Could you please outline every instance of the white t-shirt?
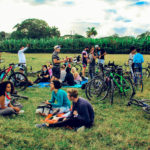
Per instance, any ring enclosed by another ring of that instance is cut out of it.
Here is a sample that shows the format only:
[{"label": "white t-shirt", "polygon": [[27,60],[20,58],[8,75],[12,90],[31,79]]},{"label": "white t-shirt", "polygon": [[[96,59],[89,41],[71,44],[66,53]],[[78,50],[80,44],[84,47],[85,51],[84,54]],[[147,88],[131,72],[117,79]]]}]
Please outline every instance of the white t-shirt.
[{"label": "white t-shirt", "polygon": [[24,52],[29,48],[27,47],[26,47],[23,49],[18,51],[19,63],[26,63],[26,60]]},{"label": "white t-shirt", "polygon": [[65,79],[66,75],[66,71],[65,70],[61,70],[60,80],[63,82]]}]

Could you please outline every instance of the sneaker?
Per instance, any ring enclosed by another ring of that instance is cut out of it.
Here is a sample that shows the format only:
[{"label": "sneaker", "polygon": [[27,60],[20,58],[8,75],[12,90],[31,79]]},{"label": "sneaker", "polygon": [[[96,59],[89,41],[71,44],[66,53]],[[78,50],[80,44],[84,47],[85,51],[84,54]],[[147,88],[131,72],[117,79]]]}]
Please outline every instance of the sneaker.
[{"label": "sneaker", "polygon": [[35,127],[37,128],[41,128],[46,127],[48,126],[44,123],[42,124],[36,124]]},{"label": "sneaker", "polygon": [[19,114],[23,114],[24,112],[24,110],[20,110],[19,113]]},{"label": "sneaker", "polygon": [[85,126],[80,126],[82,127],[76,128],[76,132],[83,132],[85,130]]}]

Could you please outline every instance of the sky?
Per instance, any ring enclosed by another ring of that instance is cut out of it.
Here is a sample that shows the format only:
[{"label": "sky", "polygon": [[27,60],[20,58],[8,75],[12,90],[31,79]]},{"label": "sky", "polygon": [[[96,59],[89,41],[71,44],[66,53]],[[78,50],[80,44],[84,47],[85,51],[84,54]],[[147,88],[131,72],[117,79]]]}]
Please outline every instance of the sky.
[{"label": "sky", "polygon": [[16,24],[20,23],[26,19],[33,18],[41,19],[47,22],[51,26],[55,26],[60,30],[61,35],[72,34],[76,34],[74,33],[80,34],[85,36],[88,27],[95,27],[98,33],[97,37],[104,37],[109,36],[114,34],[118,34],[120,36],[136,36],[142,33],[150,30],[150,0],[0,0],[0,31],[11,32],[15,30],[13,28]]}]

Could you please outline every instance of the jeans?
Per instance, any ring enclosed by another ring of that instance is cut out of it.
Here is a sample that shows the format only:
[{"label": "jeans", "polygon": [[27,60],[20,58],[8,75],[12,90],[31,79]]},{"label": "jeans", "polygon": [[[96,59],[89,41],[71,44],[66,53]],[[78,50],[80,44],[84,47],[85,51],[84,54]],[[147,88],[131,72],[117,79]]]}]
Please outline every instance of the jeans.
[{"label": "jeans", "polygon": [[135,77],[134,78],[134,82],[137,83],[137,80],[138,76],[137,76],[139,73],[142,80],[142,64],[140,63],[135,63],[134,66],[134,71]]},{"label": "jeans", "polygon": [[49,127],[62,127],[66,126],[75,127],[79,127],[83,126],[90,127],[92,126],[92,123],[87,123],[84,121],[74,117],[72,118],[70,118],[64,121],[59,122],[54,124],[49,124]]},{"label": "jeans", "polygon": [[104,67],[104,59],[98,59],[98,64],[101,64],[99,63],[103,64]]},{"label": "jeans", "polygon": [[92,80],[95,75],[95,66],[89,66],[89,71],[90,77]]}]

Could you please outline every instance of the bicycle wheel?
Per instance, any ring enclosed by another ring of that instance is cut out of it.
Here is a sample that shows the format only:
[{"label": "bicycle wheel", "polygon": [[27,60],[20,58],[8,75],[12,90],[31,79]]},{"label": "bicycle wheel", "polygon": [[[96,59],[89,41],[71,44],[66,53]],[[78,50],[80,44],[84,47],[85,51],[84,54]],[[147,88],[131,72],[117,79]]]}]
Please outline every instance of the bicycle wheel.
[{"label": "bicycle wheel", "polygon": [[28,71],[27,76],[33,77],[37,77],[37,75],[41,73],[41,69],[40,71],[33,72],[29,72]]},{"label": "bicycle wheel", "polygon": [[147,68],[143,68],[142,70],[142,74],[143,78],[149,78],[150,74],[150,72]]},{"label": "bicycle wheel", "polygon": [[14,72],[16,73],[11,74],[8,79],[9,80],[13,83],[15,88],[17,91],[21,91],[25,90],[28,84],[28,80],[26,76],[23,74],[19,72]]},{"label": "bicycle wheel", "polygon": [[129,78],[131,77],[124,77],[123,79],[123,83],[122,81],[123,85],[122,85],[123,91],[121,91],[125,97],[127,97],[129,100],[133,95],[134,92],[135,94],[135,90],[131,79]]},{"label": "bicycle wheel", "polygon": [[89,85],[89,95],[92,99],[100,101],[100,100],[104,100],[106,97],[108,92],[107,88],[108,90],[107,86],[102,79],[93,79]]},{"label": "bicycle wheel", "polygon": [[89,93],[89,88],[90,82],[88,82],[85,88],[85,92],[86,96],[88,99],[89,100],[91,100]]}]

